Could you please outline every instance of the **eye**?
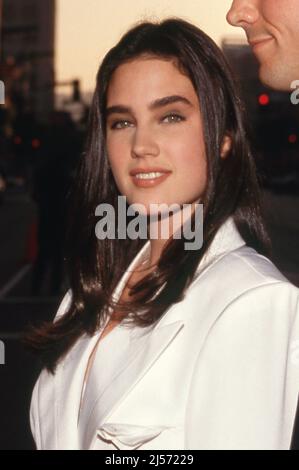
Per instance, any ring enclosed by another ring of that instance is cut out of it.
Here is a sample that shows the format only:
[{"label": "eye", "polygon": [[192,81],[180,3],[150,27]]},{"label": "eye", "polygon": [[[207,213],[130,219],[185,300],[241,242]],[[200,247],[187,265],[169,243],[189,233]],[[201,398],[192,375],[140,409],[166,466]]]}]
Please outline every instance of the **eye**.
[{"label": "eye", "polygon": [[113,122],[110,127],[112,128],[110,129],[122,129],[133,126],[132,125],[132,123],[130,121],[126,120],[120,120]]},{"label": "eye", "polygon": [[170,123],[177,123],[185,120],[186,119],[182,116],[178,114],[174,113],[171,113],[167,115],[162,119],[163,122]]}]

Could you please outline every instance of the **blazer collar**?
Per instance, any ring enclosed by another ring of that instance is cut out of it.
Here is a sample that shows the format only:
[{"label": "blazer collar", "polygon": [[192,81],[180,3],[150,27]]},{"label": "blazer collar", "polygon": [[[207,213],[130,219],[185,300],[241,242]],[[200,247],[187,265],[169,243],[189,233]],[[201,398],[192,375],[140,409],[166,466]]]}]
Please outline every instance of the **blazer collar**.
[{"label": "blazer collar", "polygon": [[215,261],[226,254],[239,248],[246,244],[244,240],[240,234],[237,228],[232,216],[230,216],[222,225],[217,232],[209,248],[203,257],[197,269],[196,274],[200,273]]},{"label": "blazer collar", "polygon": [[[79,422],[78,435],[80,447],[84,449],[89,448],[92,442],[96,437],[97,430],[109,417],[152,366],[167,347],[182,330],[187,317],[194,308],[191,295],[186,297],[184,308],[180,304],[175,304],[167,311],[167,315],[163,315],[156,325],[145,328],[136,328],[128,330],[130,344],[128,350],[128,355],[114,375],[115,379],[104,391],[100,397],[96,392],[97,384],[90,384],[95,392],[88,403],[83,407]],[[79,343],[78,347],[73,350],[66,361],[76,365],[73,378],[66,373],[66,366],[63,367],[63,374],[60,374],[59,385],[72,396],[72,410],[63,409],[66,403],[61,403],[58,409],[58,417],[67,414],[73,413],[72,425],[77,425],[77,413],[79,406],[82,385],[88,358],[98,338],[99,332],[91,338],[83,338]],[[231,216],[219,229],[207,252],[199,264],[196,273],[196,277],[188,288],[192,290],[197,281],[213,264],[227,253],[243,246],[245,242],[239,233]],[[119,297],[132,271],[141,261],[150,255],[150,241],[148,241],[136,255],[121,279],[113,294],[115,301]],[[65,429],[61,429],[61,441],[64,437]],[[73,388],[77,389],[75,394],[71,392]],[[65,422],[65,418],[57,421]]]},{"label": "blazer collar", "polygon": [[[209,248],[201,260],[197,268],[195,275],[195,279],[209,266],[226,254],[243,246],[246,244],[238,230],[232,216],[230,216],[222,225],[217,232]],[[118,298],[130,274],[139,263],[149,258],[151,249],[149,240],[145,244],[135,257],[129,266],[125,274],[121,280],[115,291],[115,297]]]},{"label": "blazer collar", "polygon": [[[200,274],[205,269],[220,257],[231,251],[239,248],[245,245],[245,242],[238,230],[232,216],[230,216],[222,225],[217,232],[209,248],[200,262],[196,271],[196,275]],[[150,257],[150,241],[147,241],[130,264],[115,290],[114,295],[116,299],[119,297],[131,273],[137,265]]]}]

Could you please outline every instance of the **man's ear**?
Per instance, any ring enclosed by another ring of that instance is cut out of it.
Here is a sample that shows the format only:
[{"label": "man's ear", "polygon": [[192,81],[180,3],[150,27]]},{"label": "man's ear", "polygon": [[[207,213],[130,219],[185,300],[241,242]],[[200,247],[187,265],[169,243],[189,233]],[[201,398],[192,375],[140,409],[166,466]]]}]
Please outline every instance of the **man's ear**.
[{"label": "man's ear", "polygon": [[222,159],[223,158],[226,158],[227,155],[231,149],[232,143],[232,137],[231,139],[230,135],[226,134],[222,142],[220,155]]}]

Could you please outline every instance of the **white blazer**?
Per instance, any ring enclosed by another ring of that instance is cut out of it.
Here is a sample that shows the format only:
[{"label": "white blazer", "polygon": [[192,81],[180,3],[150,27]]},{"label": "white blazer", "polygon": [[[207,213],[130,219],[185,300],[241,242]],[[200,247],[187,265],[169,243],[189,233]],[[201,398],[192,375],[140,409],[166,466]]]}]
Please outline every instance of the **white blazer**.
[{"label": "white blazer", "polygon": [[[113,372],[113,380],[99,394],[95,384],[93,397],[88,403],[78,422],[78,413],[83,380],[89,356],[98,338],[99,332],[91,337],[84,335],[59,364],[54,376],[43,369],[33,390],[30,412],[31,429],[38,449],[173,449],[289,449],[299,388],[299,290],[286,279],[267,258],[247,246],[230,217],[219,231],[197,270],[197,277],[189,288],[184,299],[170,308],[153,328],[127,330],[129,346],[126,353]],[[115,296],[119,295],[131,270],[151,248],[149,240],[134,259],[116,289]],[[63,315],[71,299],[71,292],[67,291],[56,315]],[[110,368],[108,356],[104,368]]]}]

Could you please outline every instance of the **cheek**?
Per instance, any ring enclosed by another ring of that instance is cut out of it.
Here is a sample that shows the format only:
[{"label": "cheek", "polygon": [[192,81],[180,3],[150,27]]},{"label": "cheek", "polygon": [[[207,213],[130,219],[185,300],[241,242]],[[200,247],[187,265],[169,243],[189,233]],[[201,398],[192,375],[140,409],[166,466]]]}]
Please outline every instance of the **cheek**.
[{"label": "cheek", "polygon": [[[296,34],[298,39],[299,32],[299,9],[298,0],[280,0],[280,2],[277,0],[264,0],[262,3],[262,7],[261,12],[266,21],[273,25],[276,29],[277,28],[281,35],[289,36]],[[280,4],[278,7],[278,2]]]},{"label": "cheek", "polygon": [[175,198],[181,198],[185,203],[193,201],[201,197],[207,185],[207,166],[204,148],[200,141],[193,138],[183,142],[178,143],[172,147],[173,151],[171,158],[171,163],[175,172],[172,186]]},{"label": "cheek", "polygon": [[125,140],[123,139],[118,139],[114,138],[112,139],[107,139],[107,144],[106,144],[108,159],[111,166],[116,170],[124,165],[127,157],[127,151],[128,145],[127,145]]},{"label": "cheek", "polygon": [[205,171],[206,165],[205,146],[202,134],[201,128],[192,129],[192,128],[186,131],[180,138],[174,140],[172,146],[174,158],[174,164],[177,170],[186,178],[200,178]]},{"label": "cheek", "polygon": [[[277,0],[262,0],[260,8],[260,12],[265,19],[274,24],[277,23],[277,19],[279,22],[279,18],[281,18],[281,11],[285,10],[284,9],[282,4],[281,6],[282,8],[278,10]],[[289,3],[290,0],[282,0],[282,2]]]}]

